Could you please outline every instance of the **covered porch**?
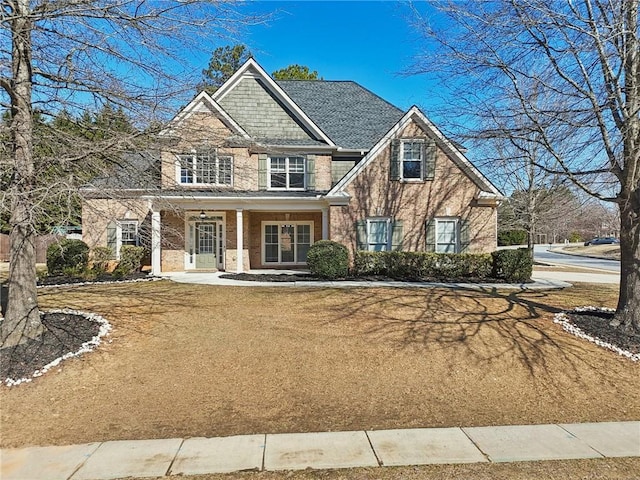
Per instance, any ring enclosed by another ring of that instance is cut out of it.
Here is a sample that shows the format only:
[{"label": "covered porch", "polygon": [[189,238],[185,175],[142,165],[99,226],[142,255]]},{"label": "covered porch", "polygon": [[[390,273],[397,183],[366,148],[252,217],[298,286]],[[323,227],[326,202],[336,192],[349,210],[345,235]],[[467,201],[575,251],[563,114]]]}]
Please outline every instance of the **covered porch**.
[{"label": "covered porch", "polygon": [[210,272],[221,271],[241,273],[257,269],[284,269],[297,270],[306,268],[306,254],[310,246],[316,241],[329,238],[329,205],[318,195],[291,198],[255,197],[244,199],[212,196],[190,197],[183,196],[153,202],[151,217],[151,253],[152,273],[158,275],[169,272]]}]

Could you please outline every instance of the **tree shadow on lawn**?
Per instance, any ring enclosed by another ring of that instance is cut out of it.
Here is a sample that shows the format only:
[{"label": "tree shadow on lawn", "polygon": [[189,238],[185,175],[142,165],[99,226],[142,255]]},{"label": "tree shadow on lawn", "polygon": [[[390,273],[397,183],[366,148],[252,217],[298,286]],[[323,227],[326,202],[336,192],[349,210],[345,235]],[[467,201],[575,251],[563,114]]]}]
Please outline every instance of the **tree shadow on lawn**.
[{"label": "tree shadow on lawn", "polygon": [[[560,383],[555,384],[553,376],[558,370],[558,365],[562,365],[562,374],[577,382],[581,382],[585,369],[598,375],[604,355],[609,356],[609,361],[626,362],[611,352],[600,351],[592,344],[574,337],[552,324],[553,316],[564,310],[552,305],[558,302],[558,291],[511,291],[494,288],[457,288],[453,289],[355,289],[348,301],[336,305],[329,323],[356,322],[365,334],[395,344],[398,349],[415,348],[429,350],[446,350],[453,360],[450,368],[457,368],[458,364],[490,367],[500,361],[506,365],[515,363],[523,367],[530,377],[550,386],[562,387]],[[614,385],[606,372],[601,372],[602,379]]]}]

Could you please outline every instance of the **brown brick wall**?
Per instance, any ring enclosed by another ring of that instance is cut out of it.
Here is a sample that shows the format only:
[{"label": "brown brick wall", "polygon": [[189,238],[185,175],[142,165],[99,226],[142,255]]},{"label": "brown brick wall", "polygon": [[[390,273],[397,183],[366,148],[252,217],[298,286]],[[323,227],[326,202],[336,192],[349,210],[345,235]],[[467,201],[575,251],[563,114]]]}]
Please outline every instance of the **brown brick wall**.
[{"label": "brown brick wall", "polygon": [[[403,250],[424,251],[426,242],[425,222],[432,217],[459,217],[470,222],[471,241],[469,252],[488,252],[494,250],[496,245],[496,225],[497,213],[495,207],[481,207],[476,205],[474,199],[479,189],[459,167],[440,149],[437,153],[435,177],[433,181],[417,182],[389,181],[389,167],[390,148],[388,147],[363,170],[346,189],[352,198],[348,207],[331,207],[330,238],[348,246],[353,253],[355,249],[355,225],[356,221],[375,216],[390,217],[403,222]],[[411,124],[398,137],[423,137],[428,135],[415,124]]]},{"label": "brown brick wall", "polygon": [[148,202],[144,200],[136,199],[88,199],[83,202],[82,211],[82,222],[83,230],[82,239],[91,248],[98,246],[106,246],[107,242],[107,226],[111,221],[128,219],[137,220],[142,224],[146,222],[150,223],[150,212]]}]

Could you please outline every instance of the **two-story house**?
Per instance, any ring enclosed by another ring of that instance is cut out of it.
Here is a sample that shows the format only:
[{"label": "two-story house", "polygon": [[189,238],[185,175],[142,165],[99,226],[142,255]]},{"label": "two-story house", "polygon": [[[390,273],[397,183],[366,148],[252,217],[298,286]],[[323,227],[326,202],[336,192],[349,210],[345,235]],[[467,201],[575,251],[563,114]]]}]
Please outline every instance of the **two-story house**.
[{"label": "two-story house", "polygon": [[91,247],[110,245],[117,256],[122,245],[139,243],[144,238],[150,250],[152,273],[216,269],[239,273],[253,269],[305,267],[308,248],[320,238],[343,242],[349,249],[454,252],[489,252],[496,247],[497,206],[502,194],[468,160],[458,146],[448,140],[416,106],[404,112],[352,81],[274,81],[254,59],[248,60],[215,94],[201,93],[182,109],[162,134],[156,151],[128,155],[120,171],[86,189],[83,207],[83,238]]}]

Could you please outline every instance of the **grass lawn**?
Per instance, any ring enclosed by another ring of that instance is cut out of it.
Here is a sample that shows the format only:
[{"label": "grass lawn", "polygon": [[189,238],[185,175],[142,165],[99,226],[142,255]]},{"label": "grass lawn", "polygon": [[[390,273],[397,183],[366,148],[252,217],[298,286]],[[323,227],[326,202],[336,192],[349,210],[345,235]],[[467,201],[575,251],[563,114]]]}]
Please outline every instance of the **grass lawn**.
[{"label": "grass lawn", "polygon": [[108,341],[91,354],[68,361],[29,384],[0,389],[2,447],[65,444],[122,439],[216,436],[236,434],[596,421],[635,420],[640,419],[640,365],[565,333],[551,318],[559,309],[581,305],[615,306],[617,286],[583,284],[563,291],[529,292],[434,289],[323,289],[197,286],[164,281],[151,283],[95,286],[40,290],[42,308],[69,307],[98,313],[110,319],[114,329]]}]

